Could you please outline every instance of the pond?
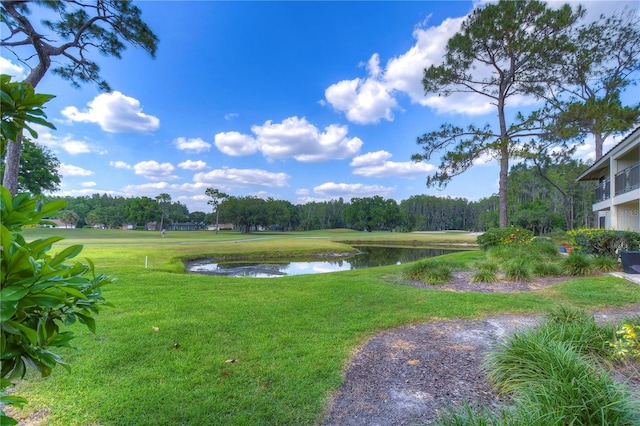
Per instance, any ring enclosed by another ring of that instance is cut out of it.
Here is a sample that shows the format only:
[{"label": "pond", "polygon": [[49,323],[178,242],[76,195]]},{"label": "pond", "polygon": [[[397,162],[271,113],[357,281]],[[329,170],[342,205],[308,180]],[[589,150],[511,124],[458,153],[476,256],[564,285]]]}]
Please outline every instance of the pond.
[{"label": "pond", "polygon": [[334,272],[405,263],[458,251],[458,250],[435,248],[420,248],[365,246],[357,246],[358,254],[352,256],[333,259],[322,259],[306,261],[248,262],[227,262],[213,263],[209,260],[201,260],[188,263],[186,266],[187,272],[213,275],[264,278],[308,274],[314,274]]}]

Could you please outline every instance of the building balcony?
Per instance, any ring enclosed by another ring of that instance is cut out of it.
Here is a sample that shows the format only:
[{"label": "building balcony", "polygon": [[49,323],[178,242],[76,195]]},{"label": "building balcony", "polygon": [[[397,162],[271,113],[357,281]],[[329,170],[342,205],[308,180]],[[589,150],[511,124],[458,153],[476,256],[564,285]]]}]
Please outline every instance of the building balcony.
[{"label": "building balcony", "polygon": [[[640,162],[619,172],[615,176],[615,195],[617,196],[631,191],[640,188]],[[597,189],[596,191],[596,197],[597,195]]]},{"label": "building balcony", "polygon": [[610,184],[611,182],[609,178],[598,183],[595,187],[595,203],[601,202],[610,199],[611,195],[611,186]]}]

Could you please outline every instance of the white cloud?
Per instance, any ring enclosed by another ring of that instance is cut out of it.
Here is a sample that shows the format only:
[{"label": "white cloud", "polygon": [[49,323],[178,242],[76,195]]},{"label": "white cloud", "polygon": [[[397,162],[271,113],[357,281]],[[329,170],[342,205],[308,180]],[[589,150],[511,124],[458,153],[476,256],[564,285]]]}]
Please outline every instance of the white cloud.
[{"label": "white cloud", "polygon": [[150,161],[145,161],[135,164],[133,168],[136,174],[143,176],[150,180],[173,179],[177,177],[172,175],[172,174],[175,169],[174,166],[169,163],[163,163],[161,164],[154,160]]},{"label": "white cloud", "polygon": [[202,184],[207,187],[218,187],[228,189],[240,187],[284,187],[288,186],[289,175],[285,173],[275,173],[257,169],[246,169],[225,168],[204,172],[198,173],[193,177],[194,182]]},{"label": "white cloud", "polygon": [[206,162],[200,160],[196,161],[188,160],[183,162],[182,162],[177,165],[180,168],[187,170],[192,170],[196,171],[203,170],[207,168],[207,166]]},{"label": "white cloud", "polygon": [[91,152],[91,150],[86,142],[70,140],[63,140],[60,144],[62,148],[70,154],[75,155],[83,153],[87,153]]},{"label": "white cloud", "polygon": [[[75,197],[88,196],[92,195],[96,193],[114,195],[123,195],[117,193],[117,191],[101,189],[101,190],[92,189],[91,187],[86,189],[78,189],[58,191],[52,194],[56,196],[63,197]],[[136,194],[128,194],[134,196]]]},{"label": "white cloud", "polygon": [[[435,94],[425,95],[422,83],[424,69],[432,65],[438,65],[443,62],[447,41],[458,31],[465,17],[445,19],[439,26],[418,25],[413,32],[414,44],[407,52],[390,59],[382,69],[378,53],[374,53],[368,62],[367,68],[368,72],[366,77],[349,80],[343,80],[328,87],[325,91],[326,102],[332,105],[334,109],[344,113],[349,121],[361,124],[376,123],[383,119],[390,121],[394,120],[393,110],[400,108],[397,99],[400,94],[406,94],[412,103],[430,107],[441,113],[458,113],[477,115],[489,113],[495,108],[486,97],[463,93],[455,93],[447,97],[439,96]],[[512,98],[512,104],[530,103],[531,99],[521,98]],[[473,72],[480,75],[487,74],[492,70],[478,68]]]},{"label": "white cloud", "polygon": [[377,185],[351,184],[328,182],[312,188],[315,193],[331,198],[337,198],[341,197],[345,199],[369,197],[377,195],[388,199],[395,191],[396,187],[388,187]]},{"label": "white cloud", "polygon": [[115,168],[128,169],[132,169],[132,166],[127,163],[123,161],[110,161],[109,165],[115,167]]},{"label": "white cloud", "polygon": [[427,174],[436,170],[436,167],[430,164],[421,162],[396,162],[388,161],[392,154],[386,151],[379,151],[370,153],[354,158],[350,165],[355,168],[353,173],[357,175],[376,178],[389,177],[412,178],[423,177]]},{"label": "white cloud", "polygon": [[87,182],[82,182],[80,185],[83,187],[89,188],[97,186],[97,183],[93,181],[85,181]]},{"label": "white cloud", "polygon": [[14,64],[9,60],[0,56],[0,74],[6,74],[12,77],[12,81],[23,81],[26,77],[25,71],[23,67]]},{"label": "white cloud", "polygon": [[351,157],[359,152],[363,143],[358,137],[347,138],[348,127],[333,124],[326,127],[323,132],[303,118],[294,116],[286,119],[279,123],[273,123],[270,119],[262,125],[254,125],[251,129],[255,136],[244,135],[237,132],[218,133],[215,137],[215,144],[224,153],[235,156],[252,154],[259,150],[269,160],[279,160],[293,158],[302,162],[318,162]]},{"label": "white cloud", "polygon": [[384,72],[385,82],[389,89],[405,93],[409,96],[412,102],[424,104],[425,99],[422,81],[424,69],[432,65],[438,65],[442,63],[446,45],[448,41],[459,29],[464,17],[445,19],[439,26],[425,27],[426,23],[415,28],[413,32],[413,37],[416,42],[407,52],[391,59],[388,63]]},{"label": "white cloud", "polygon": [[89,176],[94,174],[94,172],[80,167],[62,163],[59,168],[59,172],[63,177],[76,176]]},{"label": "white cloud", "polygon": [[63,109],[62,114],[68,119],[73,122],[86,122],[98,124],[104,131],[112,133],[130,132],[143,133],[149,133],[158,129],[160,121],[157,117],[143,113],[139,100],[123,95],[121,92],[115,91],[114,92],[104,93],[97,96],[87,104],[89,108],[83,112],[74,106],[70,106]]},{"label": "white cloud", "polygon": [[214,143],[219,150],[224,153],[231,156],[238,156],[251,155],[257,151],[257,144],[255,140],[252,136],[244,135],[238,132],[233,131],[229,132],[224,132],[216,134],[214,138]]},{"label": "white cloud", "polygon": [[200,138],[187,139],[183,137],[180,137],[174,140],[174,145],[179,149],[191,153],[199,153],[209,151],[211,147],[210,143],[206,142]]},{"label": "white cloud", "polygon": [[64,137],[60,137],[50,131],[52,129],[38,125],[31,125],[38,134],[36,141],[39,144],[47,147],[55,151],[61,149],[72,155],[75,155],[87,153],[95,153],[104,154],[108,151],[102,149],[95,143],[89,141],[79,140],[75,139],[73,135],[68,134]]},{"label": "white cloud", "polygon": [[229,114],[225,114],[224,118],[229,121],[238,117],[239,117],[239,114],[235,113],[227,113]]},{"label": "white cloud", "polygon": [[349,166],[356,167],[361,167],[373,165],[377,165],[383,163],[393,156],[392,154],[386,151],[382,150],[380,151],[372,152],[362,155],[353,158]]},{"label": "white cloud", "polygon": [[158,182],[141,184],[133,185],[128,185],[123,188],[123,193],[127,196],[137,197],[143,195],[154,197],[163,192],[169,192],[170,190],[175,188],[175,186],[163,181],[164,182]]},{"label": "white cloud", "polygon": [[393,97],[391,91],[386,86],[383,80],[383,76],[379,66],[379,56],[376,52],[370,59],[367,68],[370,75],[364,79],[357,78],[352,80],[344,80],[330,86],[325,91],[325,98],[336,110],[344,112],[350,121],[361,124],[377,123],[383,118],[392,122],[394,117],[392,110],[398,107],[397,101]]}]

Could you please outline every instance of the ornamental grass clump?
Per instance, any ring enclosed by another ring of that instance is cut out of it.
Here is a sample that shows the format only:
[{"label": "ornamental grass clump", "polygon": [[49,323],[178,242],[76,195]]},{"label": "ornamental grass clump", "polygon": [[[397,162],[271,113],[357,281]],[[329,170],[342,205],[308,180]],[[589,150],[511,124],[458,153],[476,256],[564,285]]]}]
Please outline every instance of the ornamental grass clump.
[{"label": "ornamental grass clump", "polygon": [[568,275],[575,276],[584,276],[591,275],[594,270],[593,257],[587,254],[580,252],[576,252],[574,251],[567,256],[564,260],[564,267],[565,271]]},{"label": "ornamental grass clump", "polygon": [[612,272],[620,269],[620,264],[616,258],[609,256],[597,256],[593,258],[592,265],[595,270],[601,272]]},{"label": "ornamental grass clump", "polygon": [[453,273],[453,267],[449,263],[441,261],[428,259],[424,261],[414,263],[405,268],[402,274],[402,276],[406,279],[425,282],[431,284],[443,284],[451,280]]},{"label": "ornamental grass clump", "polygon": [[526,253],[533,257],[537,259],[544,260],[554,260],[558,259],[559,255],[559,250],[553,242],[547,240],[541,239],[534,239],[529,245],[525,246]]},{"label": "ornamental grass clump", "polygon": [[505,277],[511,280],[526,282],[531,281],[533,274],[531,265],[527,259],[521,258],[517,258],[512,260],[505,265],[504,271]]},{"label": "ornamental grass clump", "polygon": [[561,275],[565,272],[562,266],[559,262],[534,262],[532,269],[533,274],[538,277],[556,277]]},{"label": "ornamental grass clump", "polygon": [[511,394],[516,404],[515,413],[528,413],[529,418],[525,424],[517,422],[508,424],[591,425],[636,425],[640,419],[640,404],[634,399],[626,386],[615,381],[607,372],[600,370],[593,357],[594,353],[605,354],[603,342],[608,331],[599,330],[594,321],[575,312],[566,311],[553,314],[550,320],[535,329],[517,333],[488,355],[484,365],[489,378],[500,391]]},{"label": "ornamental grass clump", "polygon": [[477,270],[471,277],[471,281],[474,282],[493,283],[498,281],[498,277],[499,265],[495,262],[487,261],[479,262],[476,264]]}]

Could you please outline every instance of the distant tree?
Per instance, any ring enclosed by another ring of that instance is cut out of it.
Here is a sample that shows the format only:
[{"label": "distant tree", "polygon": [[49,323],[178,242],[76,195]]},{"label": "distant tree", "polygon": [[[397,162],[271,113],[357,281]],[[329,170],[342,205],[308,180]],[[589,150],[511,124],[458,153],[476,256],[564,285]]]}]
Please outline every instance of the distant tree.
[{"label": "distant tree", "polygon": [[500,161],[499,185],[500,213],[500,226],[508,226],[507,201],[507,182],[510,158],[521,138],[531,137],[533,131],[522,116],[510,121],[506,110],[510,102],[523,96],[541,96],[544,87],[540,83],[557,72],[557,66],[569,45],[568,32],[582,13],[581,9],[574,13],[568,4],[556,10],[548,8],[545,3],[537,0],[517,1],[502,0],[474,10],[462,25],[461,30],[448,41],[443,65],[425,68],[423,82],[425,93],[436,93],[446,96],[456,92],[469,93],[486,98],[496,108],[497,124],[480,127],[472,124],[464,128],[449,124],[443,124],[439,130],[424,134],[417,141],[424,153],[412,155],[415,161],[429,160],[434,153],[447,149],[435,174],[427,178],[427,186],[446,186],[452,178],[464,172],[483,156],[492,156]]},{"label": "distant tree", "polygon": [[162,210],[157,201],[149,197],[144,196],[134,198],[129,201],[129,213],[127,221],[142,225],[146,226],[148,222],[160,219]]},{"label": "distant tree", "polygon": [[[43,192],[53,192],[58,190],[61,181],[61,177],[58,171],[60,163],[57,157],[47,148],[33,142],[27,138],[23,138],[22,151],[20,159],[20,168],[18,180],[18,191],[27,191],[34,195],[39,195]],[[4,175],[5,164],[3,160],[0,166],[0,174]]]},{"label": "distant tree", "polygon": [[267,225],[276,227],[283,231],[290,228],[291,212],[287,201],[280,200],[276,200],[272,198],[268,198],[266,201]]},{"label": "distant tree", "polygon": [[164,219],[168,216],[168,212],[169,206],[171,202],[171,196],[166,193],[162,193],[155,197],[157,202],[161,209],[161,217],[160,230],[164,229]]},{"label": "distant tree", "polygon": [[188,215],[188,220],[196,224],[200,224],[205,222],[206,213],[199,211],[193,211],[195,212],[190,212]]},{"label": "distant tree", "polygon": [[168,209],[168,216],[171,221],[176,222],[187,222],[189,213],[187,206],[179,202],[174,202],[169,204]]},{"label": "distant tree", "polygon": [[77,213],[71,210],[64,210],[60,212],[60,219],[66,226],[67,227],[75,227],[79,220],[79,217]]},{"label": "distant tree", "polygon": [[204,194],[210,198],[207,202],[207,204],[212,205],[216,215],[215,228],[215,233],[218,234],[219,222],[219,208],[220,202],[225,199],[229,198],[229,195],[217,189],[213,188],[207,188]]},{"label": "distant tree", "polygon": [[[93,49],[102,55],[120,58],[122,53],[126,48],[126,43],[142,48],[154,58],[158,41],[157,37],[141,19],[141,11],[129,1],[116,0],[72,1],[40,1],[34,2],[10,0],[2,0],[0,11],[3,37],[0,41],[0,46],[14,54],[17,60],[29,68],[30,72],[24,81],[35,88],[50,68],[53,63],[57,64],[52,71],[77,87],[81,83],[93,81],[103,90],[110,90],[108,83],[100,78],[98,65],[88,55]],[[8,140],[6,163],[3,185],[14,195],[17,189],[22,132]],[[43,20],[41,27],[30,15],[30,6],[45,8],[59,15],[58,20]]]},{"label": "distant tree", "polygon": [[401,212],[395,200],[389,199],[385,200],[379,196],[359,198],[353,198],[348,206],[344,210],[345,220],[349,225],[362,230],[372,231],[373,230],[393,230],[401,221]]},{"label": "distant tree", "polygon": [[92,210],[87,214],[85,218],[85,222],[92,227],[94,227],[102,223],[103,223],[98,212],[96,210]]},{"label": "distant tree", "polygon": [[223,201],[220,206],[221,210],[221,215],[224,221],[231,222],[238,226],[243,233],[250,233],[252,228],[256,228],[267,223],[266,205],[266,201],[260,198],[247,196],[248,197],[236,197],[230,196]]}]

